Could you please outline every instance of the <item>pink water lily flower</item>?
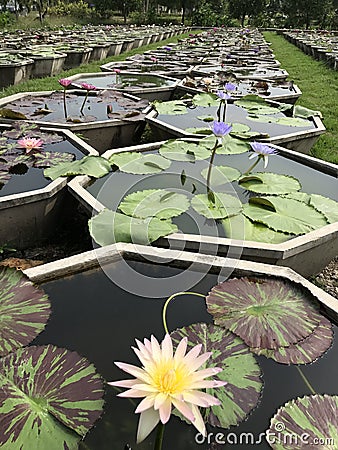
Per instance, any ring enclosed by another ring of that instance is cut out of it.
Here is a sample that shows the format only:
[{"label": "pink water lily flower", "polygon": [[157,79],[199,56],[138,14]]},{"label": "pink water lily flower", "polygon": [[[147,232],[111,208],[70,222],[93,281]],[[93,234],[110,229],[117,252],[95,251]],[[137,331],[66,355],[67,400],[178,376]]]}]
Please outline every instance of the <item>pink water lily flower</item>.
[{"label": "pink water lily flower", "polygon": [[114,67],[113,72],[117,73],[117,74],[121,72],[121,69],[117,68],[115,68]]},{"label": "pink water lily flower", "polygon": [[72,80],[65,78],[61,78],[63,79],[59,79],[58,81],[61,86],[65,88],[69,86],[72,82]]},{"label": "pink water lily flower", "polygon": [[97,89],[95,85],[94,87],[94,85],[83,82],[82,84],[81,82],[81,86],[82,88],[88,90],[86,91],[95,90]]},{"label": "pink water lily flower", "polygon": [[200,390],[224,386],[226,382],[215,380],[206,380],[204,379],[220,373],[223,369],[215,367],[198,370],[212,356],[211,352],[200,354],[203,345],[199,344],[186,353],[188,338],[183,338],[179,343],[174,354],[171,337],[167,333],[161,345],[154,336],[141,342],[136,339],[137,347],[133,349],[142,364],[141,368],[130,364],[115,362],[118,367],[136,378],[108,383],[113,386],[128,388],[128,390],[118,395],[122,397],[143,398],[134,412],[140,414],[137,436],[137,443],[142,442],[151,432],[160,421],[163,425],[169,421],[173,407],[177,409],[181,414],[191,422],[202,435],[206,436],[206,430],[204,422],[198,407],[208,407],[220,404],[220,400],[207,393]]},{"label": "pink water lily flower", "polygon": [[19,140],[18,139],[17,144],[21,147],[22,147],[26,149],[26,153],[29,153],[33,151],[34,150],[41,150],[41,148],[44,142],[43,141],[43,140],[35,138],[23,138]]}]

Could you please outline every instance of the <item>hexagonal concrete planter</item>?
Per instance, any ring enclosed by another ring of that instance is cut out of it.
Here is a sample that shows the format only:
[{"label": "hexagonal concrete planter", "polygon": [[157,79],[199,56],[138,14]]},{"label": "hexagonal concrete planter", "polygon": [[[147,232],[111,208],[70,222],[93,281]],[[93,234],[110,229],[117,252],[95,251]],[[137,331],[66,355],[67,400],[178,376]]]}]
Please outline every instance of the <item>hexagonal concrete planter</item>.
[{"label": "hexagonal concrete planter", "polygon": [[6,62],[0,63],[0,88],[3,88],[20,83],[29,79],[33,70],[34,62],[32,59],[26,58],[22,58],[22,61],[16,62]]},{"label": "hexagonal concrete planter", "polygon": [[[55,180],[44,183],[44,187],[39,188],[32,190],[23,190],[22,192],[0,196],[0,246],[5,244],[18,249],[23,249],[47,240],[54,232],[55,226],[68,212],[67,207],[69,200],[67,192],[67,178],[60,177]],[[92,147],[68,130],[57,130],[49,128],[41,128],[42,131],[49,132],[55,132],[62,135],[71,146],[69,150],[76,149],[83,153],[83,157],[87,154],[95,155],[99,154]]]},{"label": "hexagonal concrete planter", "polygon": [[[238,258],[282,266],[287,266],[295,270],[304,276],[309,276],[317,273],[327,265],[338,253],[338,221],[301,236],[295,237],[283,243],[277,244],[238,240],[220,237],[219,232],[214,230],[208,231],[213,235],[190,233],[186,231],[173,234],[157,241],[157,245],[178,249],[185,249],[189,251]],[[270,171],[282,174],[286,173],[299,179],[305,191],[318,193],[332,198],[337,201],[338,171],[338,166],[277,146],[273,146],[279,153],[278,158],[269,158]],[[117,185],[114,184],[114,173],[94,182],[87,176],[77,177],[70,181],[69,186],[76,198],[94,215],[105,208],[116,209],[121,199],[127,194],[136,190],[149,189],[154,186],[147,177],[139,176],[133,185],[129,174],[127,174],[128,186],[123,184],[122,177],[118,177]],[[156,152],[163,142],[155,143],[108,151],[103,155],[108,158],[116,153],[132,151],[137,152]],[[161,175],[157,174],[155,178],[155,187],[162,187],[158,180]],[[207,230],[212,228],[198,224],[199,229]],[[182,164],[176,168],[180,174],[183,168]],[[313,189],[313,179],[317,180],[315,189]],[[146,187],[143,186],[143,178],[146,178]],[[230,155],[235,158],[244,155]],[[185,227],[190,229],[189,221]],[[191,225],[196,228],[195,223]]]},{"label": "hexagonal concrete planter", "polygon": [[[287,71],[283,69],[275,68],[258,67],[246,68],[239,68],[233,67],[231,70],[233,75],[235,75],[237,79],[267,80],[285,80],[289,75]],[[214,75],[225,70],[222,65],[199,65],[192,68],[192,74],[198,76],[202,76],[206,77],[212,75]]]},{"label": "hexagonal concrete planter", "polygon": [[83,73],[74,75],[67,78],[72,80],[72,86],[77,89],[83,82],[94,85],[99,89],[104,89],[115,90],[128,93],[136,96],[140,98],[144,98],[150,101],[157,100],[167,101],[171,98],[173,93],[179,82],[179,80],[162,75],[147,73],[135,73],[125,71],[117,73]]},{"label": "hexagonal concrete planter", "polygon": [[[32,108],[32,99],[37,98],[33,104],[34,108],[44,110],[46,104],[52,105],[55,109],[46,114],[35,115],[26,120],[28,120],[42,126],[51,126],[57,129],[69,129],[75,133],[79,133],[92,146],[101,153],[113,147],[132,145],[135,134],[142,131],[145,125],[144,116],[150,109],[145,100],[126,93],[121,95],[134,107],[129,106],[129,111],[138,110],[141,114],[139,119],[124,120],[113,118],[109,118],[107,107],[109,103],[97,102],[97,108],[101,118],[97,118],[93,116],[93,120],[89,121],[81,121],[80,107],[85,97],[85,91],[67,91],[67,95],[69,95],[71,100],[76,100],[73,113],[69,113],[70,107],[68,103],[68,115],[74,114],[77,118],[72,121],[66,121],[64,117],[63,98],[61,93],[48,91],[44,92],[31,92],[16,94],[4,98],[0,100],[0,108],[12,107],[15,111],[24,113]],[[89,115],[94,113],[93,110],[95,106],[94,100],[96,93],[92,91],[88,98],[89,104],[86,105],[85,112]],[[6,119],[2,118],[2,123],[12,123],[12,119]],[[55,95],[59,95],[58,100],[53,100]],[[40,102],[38,106],[38,97]]]}]

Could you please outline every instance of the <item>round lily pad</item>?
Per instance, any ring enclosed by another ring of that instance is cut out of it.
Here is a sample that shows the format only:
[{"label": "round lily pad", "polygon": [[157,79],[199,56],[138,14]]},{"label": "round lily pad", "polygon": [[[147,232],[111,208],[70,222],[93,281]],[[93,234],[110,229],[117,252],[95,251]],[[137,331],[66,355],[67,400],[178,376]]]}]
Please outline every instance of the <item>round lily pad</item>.
[{"label": "round lily pad", "polygon": [[0,324],[0,356],[7,355],[15,350],[28,344],[44,329],[50,314],[50,303],[47,296],[43,290],[37,287],[21,272],[15,269],[3,267],[0,270],[0,313],[1,317]]},{"label": "round lily pad", "polygon": [[[239,179],[241,175],[240,171],[234,168],[227,166],[212,166],[211,172],[210,185],[217,186],[232,182]],[[207,180],[208,169],[207,167],[201,171],[201,175]]]},{"label": "round lily pad", "polygon": [[223,428],[227,428],[232,425],[236,425],[246,418],[251,411],[257,406],[260,398],[263,385],[260,368],[256,360],[242,340],[229,331],[217,326],[201,323],[176,330],[171,333],[172,340],[177,343],[184,337],[188,337],[188,349],[198,344],[202,344],[204,351],[213,353],[207,363],[207,367],[220,367],[224,370],[215,377],[228,383],[224,386],[211,389],[207,389],[207,393],[212,395],[220,400],[221,406],[206,407],[204,417],[206,422],[214,426],[219,426]]},{"label": "round lily pad", "polygon": [[258,193],[275,195],[280,194],[286,194],[291,192],[295,192],[301,189],[301,185],[299,181],[295,178],[291,176],[272,173],[266,172],[257,172],[241,178],[238,183],[243,188],[250,191]]},{"label": "round lily pad", "polygon": [[123,172],[135,174],[146,174],[159,173],[166,169],[170,167],[171,163],[168,159],[156,154],[151,154],[143,155],[137,152],[125,152],[113,155],[109,158],[109,162],[118,166],[121,171]]},{"label": "round lily pad", "polygon": [[278,450],[292,450],[313,448],[314,449],[336,449],[338,440],[338,396],[325,395],[313,395],[295,399],[288,402],[278,410],[274,417],[271,419],[270,428],[267,432],[267,440],[272,448]]},{"label": "round lily pad", "polygon": [[211,151],[199,145],[194,143],[181,141],[177,140],[169,140],[160,147],[159,151],[160,155],[170,160],[181,161],[193,162],[197,159],[206,159],[211,156]]},{"label": "round lily pad", "polygon": [[178,216],[184,212],[189,208],[190,204],[189,200],[186,195],[160,189],[149,189],[151,190],[146,190],[135,192],[125,197],[118,207],[124,213],[130,216],[137,217],[143,219],[149,217],[156,217],[160,219],[167,219]]},{"label": "round lily pad", "polygon": [[306,295],[296,284],[285,280],[274,278],[265,278],[253,279],[244,277],[239,279],[233,279],[214,286],[206,299],[208,312],[212,315],[216,324],[227,328],[243,339],[249,347],[275,349],[297,343],[310,335],[319,324],[322,318],[317,306],[310,295]]},{"label": "round lily pad", "polygon": [[191,201],[191,206],[200,214],[204,216],[209,219],[220,219],[232,216],[238,214],[242,209],[242,204],[238,198],[228,194],[224,193],[213,193],[214,202],[210,200],[207,194],[198,194],[193,197]]}]

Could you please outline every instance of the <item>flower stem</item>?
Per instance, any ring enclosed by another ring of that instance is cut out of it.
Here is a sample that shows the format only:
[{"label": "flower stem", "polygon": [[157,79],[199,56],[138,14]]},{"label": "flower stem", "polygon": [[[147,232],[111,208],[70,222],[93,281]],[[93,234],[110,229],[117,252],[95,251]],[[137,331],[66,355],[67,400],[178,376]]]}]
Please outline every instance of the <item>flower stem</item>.
[{"label": "flower stem", "polygon": [[207,178],[207,191],[208,197],[209,199],[209,194],[211,190],[210,187],[210,181],[212,168],[215,155],[217,147],[218,147],[218,141],[217,138],[214,146],[212,150],[211,156],[208,169]]},{"label": "flower stem", "polygon": [[162,314],[162,319],[164,328],[166,333],[169,334],[169,333],[166,320],[166,314],[167,308],[170,302],[175,298],[182,295],[193,295],[205,298],[205,295],[198,293],[188,291],[186,292],[179,292],[172,295],[167,299],[163,307]]},{"label": "flower stem", "polygon": [[221,108],[222,103],[221,100],[218,108],[217,111],[217,116],[218,122],[220,122]]},{"label": "flower stem", "polygon": [[296,368],[298,371],[303,380],[310,391],[313,395],[316,395],[316,392],[311,385],[309,381],[306,377],[302,371],[299,366],[296,366]]},{"label": "flower stem", "polygon": [[248,175],[257,165],[262,157],[261,154],[260,156],[259,154],[257,159],[252,166],[250,166],[248,170],[244,173],[242,174],[244,175]]},{"label": "flower stem", "polygon": [[227,105],[227,101],[224,101],[223,110],[223,121],[225,124],[226,117]]},{"label": "flower stem", "polygon": [[162,450],[163,437],[164,433],[164,427],[165,429],[164,423],[163,425],[160,421],[157,427],[157,433],[156,437],[154,450]]},{"label": "flower stem", "polygon": [[63,101],[64,111],[65,119],[67,119],[67,114],[66,99],[66,89],[64,89],[63,92]]},{"label": "flower stem", "polygon": [[82,104],[80,111],[81,114],[83,114],[83,109],[87,100],[89,92],[87,89],[86,94],[86,95]]}]

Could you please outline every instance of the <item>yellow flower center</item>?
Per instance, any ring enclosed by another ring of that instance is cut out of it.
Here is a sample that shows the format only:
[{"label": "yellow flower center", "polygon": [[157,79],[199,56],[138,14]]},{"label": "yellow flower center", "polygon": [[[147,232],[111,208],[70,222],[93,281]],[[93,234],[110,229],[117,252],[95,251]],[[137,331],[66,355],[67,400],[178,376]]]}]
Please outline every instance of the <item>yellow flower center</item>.
[{"label": "yellow flower center", "polygon": [[159,392],[171,395],[181,392],[184,390],[187,384],[187,375],[185,370],[181,367],[176,368],[171,364],[164,364],[157,367],[154,374],[154,383]]}]

